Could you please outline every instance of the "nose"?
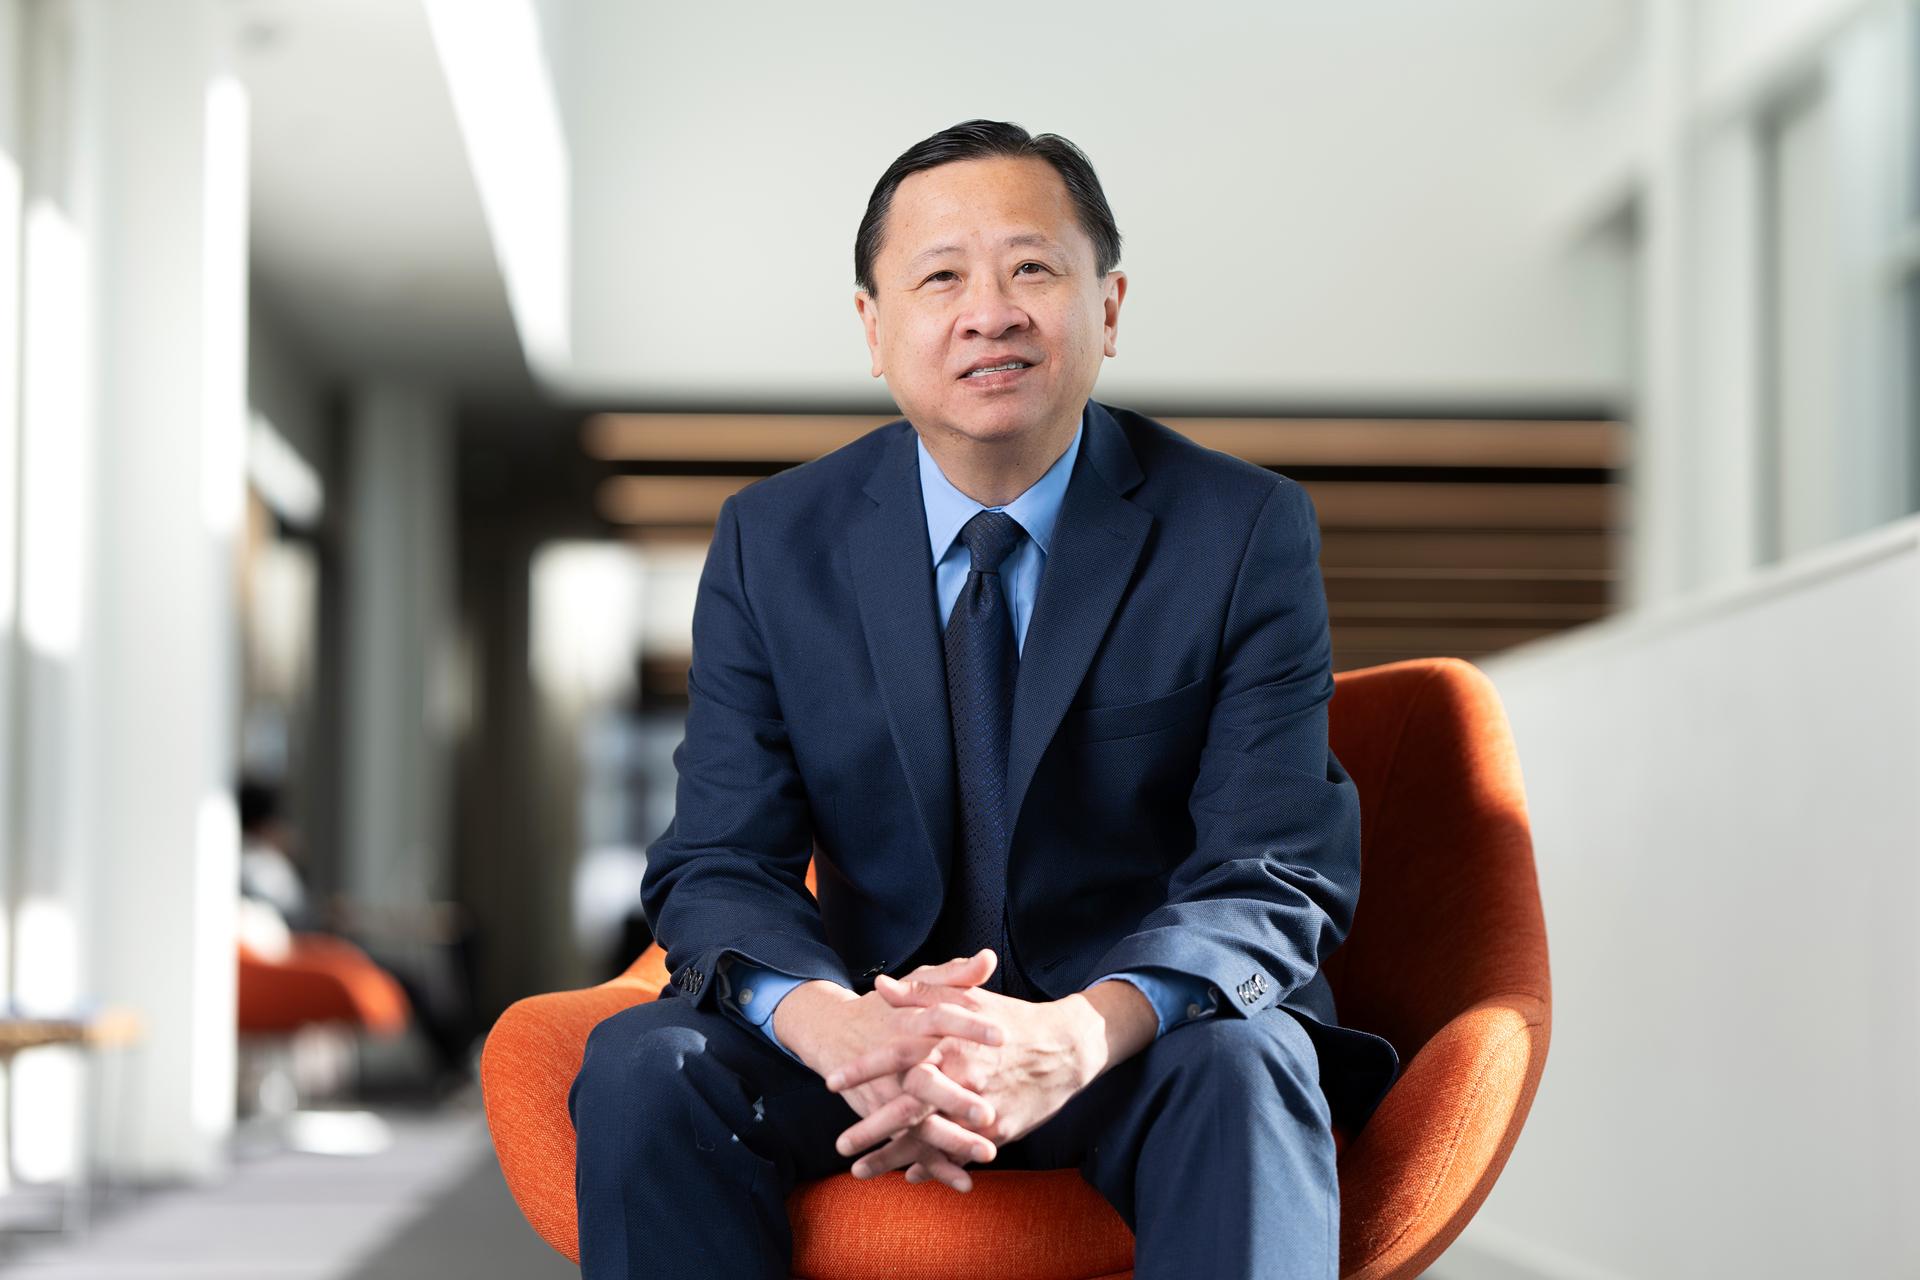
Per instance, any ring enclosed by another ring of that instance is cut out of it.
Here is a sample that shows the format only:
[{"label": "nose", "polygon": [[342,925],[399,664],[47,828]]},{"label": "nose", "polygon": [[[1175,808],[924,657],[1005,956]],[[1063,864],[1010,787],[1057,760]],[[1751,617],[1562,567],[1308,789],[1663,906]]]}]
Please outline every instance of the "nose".
[{"label": "nose", "polygon": [[1010,293],[1011,281],[1001,279],[989,271],[974,274],[968,286],[958,319],[961,337],[976,335],[988,339],[994,339],[1010,331],[1025,328],[1029,323],[1029,316],[1014,300]]}]

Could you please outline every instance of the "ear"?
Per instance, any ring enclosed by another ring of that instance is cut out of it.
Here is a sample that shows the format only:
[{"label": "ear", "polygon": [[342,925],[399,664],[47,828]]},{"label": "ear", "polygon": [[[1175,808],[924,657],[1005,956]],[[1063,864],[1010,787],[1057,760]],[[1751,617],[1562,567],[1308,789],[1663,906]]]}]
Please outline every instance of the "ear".
[{"label": "ear", "polygon": [[1105,340],[1104,354],[1110,358],[1117,354],[1116,341],[1119,312],[1128,282],[1125,272],[1115,269],[1104,278],[1104,296],[1103,301]]},{"label": "ear", "polygon": [[871,365],[870,376],[879,378],[884,371],[880,353],[878,327],[879,315],[876,301],[863,289],[857,289],[854,296],[856,310],[861,318],[866,341],[869,349]]}]

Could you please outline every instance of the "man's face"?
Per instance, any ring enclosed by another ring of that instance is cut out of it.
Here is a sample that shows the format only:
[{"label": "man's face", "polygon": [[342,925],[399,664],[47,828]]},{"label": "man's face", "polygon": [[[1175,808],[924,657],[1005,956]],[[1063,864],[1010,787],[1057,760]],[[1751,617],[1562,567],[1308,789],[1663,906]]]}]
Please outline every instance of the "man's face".
[{"label": "man's face", "polygon": [[[1095,383],[1103,356],[1113,356],[1124,273],[1097,276],[1093,245],[1078,223],[1068,191],[1052,165],[1043,159],[998,157],[950,163],[910,175],[895,189],[873,268],[878,297],[855,293],[876,376],[883,376],[899,408],[922,433],[959,434],[984,443],[1075,423]],[[973,368],[1019,361],[1028,367],[1014,371],[967,376]]]}]

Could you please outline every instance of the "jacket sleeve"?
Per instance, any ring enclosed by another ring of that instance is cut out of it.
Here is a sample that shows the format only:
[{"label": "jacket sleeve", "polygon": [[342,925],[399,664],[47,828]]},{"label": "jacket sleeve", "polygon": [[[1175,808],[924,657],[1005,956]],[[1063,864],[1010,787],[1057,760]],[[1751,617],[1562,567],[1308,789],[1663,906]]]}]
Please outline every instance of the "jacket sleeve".
[{"label": "jacket sleeve", "polygon": [[807,800],[781,711],[762,632],[745,579],[737,494],[723,502],[696,595],[686,735],[673,754],[678,779],[674,818],[650,848],[641,888],[642,906],[679,994],[703,1001],[714,999],[721,957],[729,954],[804,979],[823,979],[854,987],[844,962],[828,943],[817,905],[804,882],[814,842]]},{"label": "jacket sleeve", "polygon": [[1280,476],[1255,518],[1226,612],[1209,722],[1189,803],[1196,842],[1169,878],[1166,900],[1096,961],[1095,974],[1157,965],[1207,980],[1224,994],[1220,1012],[1251,1016],[1309,982],[1350,930],[1360,888],[1360,807],[1356,787],[1328,746],[1328,706],[1333,690],[1327,608],[1318,565],[1320,538],[1313,503],[1298,483]]}]

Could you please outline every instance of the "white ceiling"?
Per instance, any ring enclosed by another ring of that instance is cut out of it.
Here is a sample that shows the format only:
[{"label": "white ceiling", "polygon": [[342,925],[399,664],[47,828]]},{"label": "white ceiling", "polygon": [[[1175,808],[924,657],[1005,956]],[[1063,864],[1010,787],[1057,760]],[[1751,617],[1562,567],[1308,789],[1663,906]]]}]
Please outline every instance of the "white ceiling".
[{"label": "white ceiling", "polygon": [[[672,6],[620,0],[538,0],[573,173],[572,368],[557,392],[586,403],[880,404],[851,304],[851,238],[873,181],[898,151],[950,122],[985,114],[1072,136],[1095,161],[1124,235],[1130,284],[1117,357],[1101,376],[1103,397],[1180,405],[1443,402],[1536,404],[1616,396],[1625,376],[1612,294],[1549,211],[1565,180],[1568,120],[1630,39],[1636,0],[1307,0],[1186,7],[1174,23],[1161,3],[1026,6],[1014,21],[955,24],[951,9],[863,0],[822,8],[772,2]],[[507,304],[450,103],[417,0],[235,0],[248,30],[239,62],[255,106],[254,241],[261,290],[328,362],[345,370],[409,368],[475,389],[524,381]]]},{"label": "white ceiling", "polygon": [[353,376],[405,375],[472,390],[526,390],[530,384],[448,93],[418,0],[236,0],[236,68],[250,95],[252,124],[252,249],[257,299],[318,371]]}]

